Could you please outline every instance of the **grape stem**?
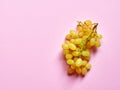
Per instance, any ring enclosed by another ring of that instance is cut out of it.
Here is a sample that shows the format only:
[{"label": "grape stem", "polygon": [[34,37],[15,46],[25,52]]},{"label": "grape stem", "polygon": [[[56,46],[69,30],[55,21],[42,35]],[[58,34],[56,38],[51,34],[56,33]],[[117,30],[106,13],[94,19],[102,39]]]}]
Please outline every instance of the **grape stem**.
[{"label": "grape stem", "polygon": [[92,28],[92,30],[89,34],[85,39],[82,45],[81,51],[84,49],[87,42],[90,38],[93,32],[97,33],[97,29],[98,23],[94,23],[93,25],[94,25]]}]

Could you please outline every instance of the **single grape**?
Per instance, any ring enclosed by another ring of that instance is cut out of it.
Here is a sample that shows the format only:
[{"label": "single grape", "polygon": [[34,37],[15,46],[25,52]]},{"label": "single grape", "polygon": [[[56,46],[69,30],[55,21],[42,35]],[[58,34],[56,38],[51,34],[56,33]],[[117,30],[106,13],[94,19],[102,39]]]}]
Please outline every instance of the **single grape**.
[{"label": "single grape", "polygon": [[67,54],[65,55],[66,59],[72,59],[73,55],[71,54]]},{"label": "single grape", "polygon": [[102,39],[102,35],[100,34],[97,35],[98,39]]},{"label": "single grape", "polygon": [[84,69],[83,67],[81,71],[82,75],[86,75],[87,71],[88,70],[84,67]]},{"label": "single grape", "polygon": [[78,37],[77,36],[76,32],[74,31],[76,30],[70,30],[70,35],[74,38]]},{"label": "single grape", "polygon": [[82,55],[84,56],[88,56],[89,58],[90,54],[90,51],[88,50],[84,50],[86,51],[82,51]]},{"label": "single grape", "polygon": [[82,59],[80,58],[78,59],[77,59],[75,63],[76,65],[76,67],[80,67],[82,64]]},{"label": "single grape", "polygon": [[90,46],[94,46],[96,42],[95,38],[91,38],[90,41]]},{"label": "single grape", "polygon": [[77,51],[73,51],[72,54],[74,56],[79,56],[80,54],[81,53]]},{"label": "single grape", "polygon": [[87,21],[83,22],[89,26],[90,25],[91,26],[92,25],[92,21],[90,20],[85,20]]},{"label": "single grape", "polygon": [[86,65],[86,69],[89,69],[87,70],[91,69],[91,64],[87,63]]},{"label": "single grape", "polygon": [[71,42],[69,40],[65,40],[65,44],[69,44]]},{"label": "single grape", "polygon": [[62,48],[65,49],[69,49],[69,48],[68,44],[64,43],[63,45],[62,43]]},{"label": "single grape", "polygon": [[67,34],[66,37],[67,41],[68,40],[72,39],[72,35],[71,34]]},{"label": "single grape", "polygon": [[101,45],[100,41],[98,39],[95,43],[96,48],[97,47],[100,47]]},{"label": "single grape", "polygon": [[67,62],[68,65],[73,65],[74,63],[75,62],[71,59],[68,59]]},{"label": "single grape", "polygon": [[75,40],[76,39],[71,39],[70,42],[74,44]]},{"label": "single grape", "polygon": [[74,50],[76,50],[77,47],[75,47],[77,46],[72,43],[69,43],[68,45],[69,49]]},{"label": "single grape", "polygon": [[63,51],[64,56],[65,55],[70,53],[71,52],[67,49],[66,49],[64,50]]},{"label": "single grape", "polygon": [[78,36],[81,37],[85,36],[84,35],[84,32],[78,32]]},{"label": "single grape", "polygon": [[88,61],[83,60],[85,61],[82,61],[82,66],[86,66],[87,62]]},{"label": "single grape", "polygon": [[75,38],[74,44],[79,44],[83,41],[82,40],[81,38],[77,38],[76,40]]}]

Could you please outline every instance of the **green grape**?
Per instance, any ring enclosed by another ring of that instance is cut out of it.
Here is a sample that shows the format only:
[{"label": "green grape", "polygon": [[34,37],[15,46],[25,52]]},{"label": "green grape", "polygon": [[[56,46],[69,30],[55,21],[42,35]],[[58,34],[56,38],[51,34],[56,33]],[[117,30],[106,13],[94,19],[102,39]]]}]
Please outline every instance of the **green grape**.
[{"label": "green grape", "polygon": [[83,60],[85,61],[82,61],[82,66],[86,66],[87,62],[88,61]]},{"label": "green grape", "polygon": [[67,62],[68,65],[70,65],[74,64],[74,61],[72,59],[68,59]]},{"label": "green grape", "polygon": [[68,44],[64,43],[63,45],[62,43],[62,48],[65,49],[69,49]]},{"label": "green grape", "polygon": [[76,39],[71,39],[70,42],[74,44],[75,40]]},{"label": "green grape", "polygon": [[70,59],[74,56],[71,54],[66,54],[65,58],[66,56],[66,59]]},{"label": "green grape", "polygon": [[85,69],[89,69],[87,70],[91,69],[91,64],[87,63],[85,67],[87,68]]},{"label": "green grape", "polygon": [[86,51],[82,51],[82,56],[85,56],[89,57],[90,55],[90,51],[88,50],[84,50]]},{"label": "green grape", "polygon": [[74,56],[79,56],[80,54],[81,53],[77,51],[73,51],[72,54]]},{"label": "green grape", "polygon": [[72,43],[69,43],[68,45],[69,49],[74,50],[76,50],[77,47],[75,47],[77,46]]},{"label": "green grape", "polygon": [[72,39],[72,35],[71,34],[67,34],[66,37],[67,41],[68,40]]},{"label": "green grape", "polygon": [[100,47],[101,45],[100,41],[97,40],[95,44],[96,47]]},{"label": "green grape", "polygon": [[96,42],[95,38],[91,38],[90,41],[90,46],[94,46]]},{"label": "green grape", "polygon": [[78,32],[78,36],[81,37],[84,35],[84,32]]},{"label": "green grape", "polygon": [[64,50],[63,51],[64,56],[65,55],[71,52],[67,49],[66,49]]},{"label": "green grape", "polygon": [[75,38],[74,44],[79,44],[83,41],[82,40],[81,38],[77,38],[76,40]]},{"label": "green grape", "polygon": [[102,39],[102,35],[100,34],[97,35],[98,39]]},{"label": "green grape", "polygon": [[75,30],[70,30],[70,33],[74,39],[75,38],[77,37],[77,32],[76,34]]},{"label": "green grape", "polygon": [[87,69],[86,68],[82,68],[81,73],[83,74],[81,75],[86,75],[87,71]]},{"label": "green grape", "polygon": [[92,24],[92,21],[90,20],[85,20],[87,21],[83,22],[89,26],[93,25]]},{"label": "green grape", "polygon": [[82,59],[80,58],[78,59],[77,59],[75,63],[76,65],[76,67],[80,67],[82,64]]}]

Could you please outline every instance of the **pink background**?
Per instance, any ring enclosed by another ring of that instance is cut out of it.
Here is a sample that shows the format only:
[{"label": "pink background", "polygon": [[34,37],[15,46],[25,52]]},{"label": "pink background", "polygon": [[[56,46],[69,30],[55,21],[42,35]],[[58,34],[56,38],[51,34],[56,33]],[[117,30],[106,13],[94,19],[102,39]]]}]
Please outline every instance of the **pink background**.
[{"label": "pink background", "polygon": [[[0,0],[0,90],[120,90],[120,47],[120,40],[119,42],[120,34],[120,9],[119,0]],[[76,25],[76,21],[80,20],[83,21],[87,19],[90,19],[95,22],[99,22],[98,32],[103,34],[102,46],[98,50],[98,52],[94,55],[92,55],[91,61],[92,67],[91,71],[87,74],[85,78],[77,77],[73,76],[69,76],[66,74],[65,63],[62,56],[61,51],[62,50],[61,45],[63,42],[65,36],[69,31],[70,29],[74,29]]]}]

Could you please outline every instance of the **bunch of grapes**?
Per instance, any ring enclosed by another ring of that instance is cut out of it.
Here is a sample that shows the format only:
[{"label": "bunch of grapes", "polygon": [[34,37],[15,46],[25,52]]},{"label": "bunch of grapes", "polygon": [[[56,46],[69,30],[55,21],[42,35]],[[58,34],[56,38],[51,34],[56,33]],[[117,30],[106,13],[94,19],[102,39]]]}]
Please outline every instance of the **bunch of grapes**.
[{"label": "bunch of grapes", "polygon": [[100,40],[102,37],[102,35],[97,33],[97,29],[98,23],[92,23],[92,21],[91,20],[87,20],[83,22],[78,22],[76,29],[77,30],[70,30],[69,34],[66,35],[65,41],[62,45],[63,51],[64,57],[65,55],[66,60],[65,60],[68,66],[68,74],[75,74],[82,75],[84,76],[91,68],[91,64],[89,63],[90,57],[90,50],[94,47],[100,47],[101,45]]}]

